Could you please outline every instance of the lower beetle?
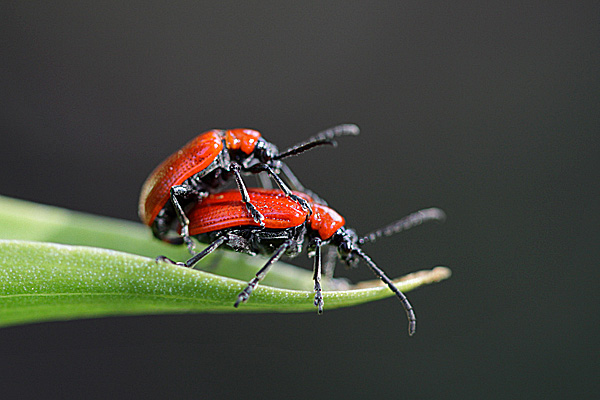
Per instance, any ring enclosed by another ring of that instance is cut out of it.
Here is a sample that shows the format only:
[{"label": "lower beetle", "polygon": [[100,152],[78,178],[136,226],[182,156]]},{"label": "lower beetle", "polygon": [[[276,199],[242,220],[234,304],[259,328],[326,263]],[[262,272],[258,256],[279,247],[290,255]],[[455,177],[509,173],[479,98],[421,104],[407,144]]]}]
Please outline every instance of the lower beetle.
[{"label": "lower beetle", "polygon": [[252,292],[268,272],[272,265],[284,254],[290,257],[296,257],[302,250],[304,240],[308,242],[308,254],[314,257],[314,284],[315,296],[314,303],[320,315],[324,305],[320,281],[322,272],[321,249],[325,244],[337,247],[338,258],[349,266],[354,266],[360,258],[369,266],[376,276],[380,278],[401,301],[409,321],[409,335],[413,335],[416,328],[416,318],[412,307],[407,298],[360,247],[364,243],[373,241],[382,236],[388,236],[430,220],[440,221],[446,218],[444,212],[437,208],[424,209],[409,215],[360,239],[353,229],[346,228],[344,218],[330,207],[317,203],[304,193],[294,192],[311,203],[312,215],[281,191],[252,188],[248,190],[251,201],[264,216],[264,228],[253,219],[243,202],[239,191],[227,191],[210,195],[189,212],[190,226],[190,235],[194,236],[201,242],[210,244],[203,251],[194,255],[184,263],[177,263],[163,256],[156,257],[160,260],[187,267],[193,267],[197,262],[223,245],[237,251],[253,255],[259,254],[270,255],[269,259],[247,286],[238,296],[235,307],[248,300]]}]

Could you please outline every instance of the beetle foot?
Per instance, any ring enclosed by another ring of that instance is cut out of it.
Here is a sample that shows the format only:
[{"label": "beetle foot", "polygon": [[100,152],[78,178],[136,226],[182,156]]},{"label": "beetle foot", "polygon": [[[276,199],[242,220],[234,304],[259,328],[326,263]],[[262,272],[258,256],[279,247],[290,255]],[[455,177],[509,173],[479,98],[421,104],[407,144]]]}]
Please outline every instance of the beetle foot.
[{"label": "beetle foot", "polygon": [[258,211],[254,205],[248,202],[247,204],[246,202],[246,206],[252,217],[256,223],[260,224],[261,228],[264,228],[265,225],[264,220],[264,216]]},{"label": "beetle foot", "polygon": [[237,308],[241,303],[245,303],[249,298],[252,292],[257,285],[258,283],[258,279],[254,278],[249,283],[245,289],[239,294],[237,299],[234,305]]},{"label": "beetle foot", "polygon": [[157,256],[155,260],[157,263],[160,262],[166,262],[170,264],[179,266],[184,267],[188,267],[185,263],[179,262],[174,261],[169,258],[165,256]]},{"label": "beetle foot", "polygon": [[195,249],[195,245],[190,236],[183,236],[183,240],[186,245],[189,252],[190,253],[193,255],[194,255],[197,253]]},{"label": "beetle foot", "polygon": [[295,201],[300,204],[303,209],[309,213],[309,216],[312,215],[312,208],[309,203],[309,202],[302,198],[294,194],[289,194],[289,198]]},{"label": "beetle foot", "polygon": [[314,304],[318,309],[317,311],[319,315],[323,313],[323,309],[324,303],[322,295],[322,290],[319,282],[315,282],[315,295]]}]

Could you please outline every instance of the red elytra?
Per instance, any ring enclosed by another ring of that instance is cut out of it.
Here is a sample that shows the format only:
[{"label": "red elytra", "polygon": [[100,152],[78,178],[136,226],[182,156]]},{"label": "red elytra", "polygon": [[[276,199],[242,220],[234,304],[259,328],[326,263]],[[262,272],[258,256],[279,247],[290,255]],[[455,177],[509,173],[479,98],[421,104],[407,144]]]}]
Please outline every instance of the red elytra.
[{"label": "red elytra", "polygon": [[[190,225],[190,235],[196,235],[228,228],[260,225],[253,220],[242,201],[240,191],[230,190],[210,195],[205,199],[189,213]],[[251,201],[264,216],[264,228],[271,229],[284,229],[298,226],[305,222],[308,214],[298,203],[290,199],[281,191],[256,188],[250,188],[248,191]],[[296,192],[293,193],[309,201],[313,211],[308,220],[310,228],[318,232],[318,236],[324,240],[328,239],[339,229],[345,225],[345,219],[338,213],[329,207],[316,203],[304,193]]]},{"label": "red elytra", "polygon": [[249,129],[233,129],[228,131],[212,130],[199,135],[165,160],[149,175],[142,188],[139,200],[139,215],[144,224],[151,226],[158,214],[169,200],[171,187],[181,184],[189,178],[207,168],[219,155],[223,149],[223,135],[228,148],[234,149],[241,149],[244,153],[249,154],[253,151],[257,141],[262,136],[259,132]]},{"label": "red elytra", "polygon": [[[188,213],[190,221],[189,229],[192,236],[224,229],[238,227],[261,226],[251,216],[242,200],[240,192],[236,190],[230,190],[210,195]],[[292,200],[281,191],[251,188],[248,193],[252,202],[264,216],[264,229],[284,229],[298,226],[305,222],[308,214],[297,202]]]},{"label": "red elytra", "polygon": [[193,139],[175,153],[158,165],[145,182],[142,188],[139,201],[139,216],[145,224],[150,226],[160,211],[169,200],[171,187],[182,183],[191,176],[209,166],[217,157],[223,148],[223,143],[219,131],[213,130],[202,134]]}]

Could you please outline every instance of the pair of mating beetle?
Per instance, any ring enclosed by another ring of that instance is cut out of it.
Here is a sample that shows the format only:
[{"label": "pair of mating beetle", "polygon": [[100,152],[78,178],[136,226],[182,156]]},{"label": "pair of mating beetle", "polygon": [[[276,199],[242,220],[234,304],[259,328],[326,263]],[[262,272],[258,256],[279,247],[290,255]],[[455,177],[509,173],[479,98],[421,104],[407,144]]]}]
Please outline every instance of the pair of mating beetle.
[{"label": "pair of mating beetle", "polygon": [[[321,314],[324,306],[321,284],[322,264],[321,248],[325,245],[335,246],[339,258],[349,266],[354,266],[361,258],[401,301],[409,321],[409,335],[414,334],[416,327],[415,314],[407,298],[361,248],[362,244],[405,230],[429,220],[442,220],[446,217],[440,209],[432,208],[419,211],[361,238],[352,229],[346,228],[344,218],[317,195],[303,187],[287,165],[280,160],[321,145],[336,145],[335,138],[342,136],[356,135],[360,132],[356,125],[344,124],[324,131],[309,139],[282,152],[261,137],[259,132],[249,129],[212,130],[199,135],[164,161],[152,172],[143,185],[139,202],[139,215],[143,222],[150,227],[157,238],[173,244],[186,244],[192,257],[184,263],[175,262],[163,256],[157,257],[157,261],[165,261],[191,268],[200,260],[223,245],[243,253],[270,255],[269,259],[238,296],[235,307],[248,300],[253,290],[275,262],[283,255],[295,258],[302,250],[304,240],[308,242],[307,251],[314,259],[314,303]],[[271,182],[262,182],[263,188],[246,188],[242,174],[257,174],[265,172],[282,190],[267,189]],[[200,242],[210,244],[203,251],[196,253],[191,237],[196,237]],[[221,191],[230,180],[235,180],[237,190]],[[326,274],[332,275],[335,258],[329,262]]]}]

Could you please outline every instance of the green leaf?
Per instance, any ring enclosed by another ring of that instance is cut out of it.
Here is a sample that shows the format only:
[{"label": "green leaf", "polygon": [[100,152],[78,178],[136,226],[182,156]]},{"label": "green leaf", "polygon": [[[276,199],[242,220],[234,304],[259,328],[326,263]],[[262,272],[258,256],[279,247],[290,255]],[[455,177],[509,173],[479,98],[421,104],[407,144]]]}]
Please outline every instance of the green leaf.
[{"label": "green leaf", "polygon": [[[262,258],[224,251],[205,260],[210,272],[191,269],[154,261],[155,255],[162,254],[182,261],[189,255],[183,246],[170,246],[152,238],[148,229],[140,224],[106,218],[0,197],[0,238],[18,240],[0,240],[0,326],[55,320],[116,315],[199,312],[287,312],[316,311],[313,305],[312,271],[277,262],[263,282],[253,293],[249,301],[236,309],[232,306],[239,293],[264,262]],[[370,281],[348,286],[348,290],[326,290],[342,287],[344,283],[337,280],[323,281],[325,310],[347,306],[392,296],[392,292],[378,281]],[[399,289],[406,292],[422,285],[446,279],[451,274],[447,268],[438,267],[432,270],[415,273],[395,281]]]}]

